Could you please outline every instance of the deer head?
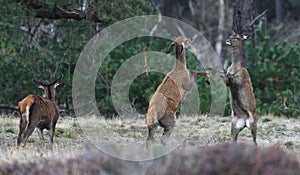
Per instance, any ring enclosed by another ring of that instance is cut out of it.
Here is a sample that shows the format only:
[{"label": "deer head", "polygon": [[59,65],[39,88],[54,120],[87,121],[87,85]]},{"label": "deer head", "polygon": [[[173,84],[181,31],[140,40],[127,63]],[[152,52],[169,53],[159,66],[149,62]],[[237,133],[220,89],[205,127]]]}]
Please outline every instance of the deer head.
[{"label": "deer head", "polygon": [[231,35],[229,39],[226,40],[226,44],[229,45],[234,48],[239,47],[243,46],[242,45],[242,41],[248,39],[249,37],[250,36],[239,34],[234,34],[232,35]]},{"label": "deer head", "polygon": [[56,80],[49,84],[45,84],[38,81],[34,79],[33,80],[33,81],[38,88],[44,89],[44,97],[45,97],[53,101],[55,101],[55,88],[59,85],[62,78],[61,76],[60,78],[56,79]]},{"label": "deer head", "polygon": [[176,55],[178,56],[183,54],[183,52],[186,48],[189,43],[191,43],[192,39],[187,39],[180,36],[181,37],[177,37],[174,42],[171,43],[171,44],[166,51],[166,54],[168,54],[173,51],[174,47],[176,48]]}]

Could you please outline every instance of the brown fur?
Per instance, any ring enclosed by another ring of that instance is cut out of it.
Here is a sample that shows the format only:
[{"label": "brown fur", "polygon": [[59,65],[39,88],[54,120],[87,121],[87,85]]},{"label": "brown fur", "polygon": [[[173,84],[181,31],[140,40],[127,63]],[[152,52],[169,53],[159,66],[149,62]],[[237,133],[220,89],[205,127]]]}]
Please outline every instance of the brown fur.
[{"label": "brown fur", "polygon": [[194,73],[190,74],[186,67],[185,48],[186,44],[191,41],[182,37],[178,37],[169,47],[166,52],[167,54],[171,52],[175,46],[176,52],[176,62],[173,70],[168,73],[161,83],[152,97],[150,101],[146,118],[146,121],[148,129],[148,135],[147,142],[154,139],[154,133],[158,125],[164,128],[163,135],[161,139],[162,143],[165,144],[166,140],[170,135],[175,125],[176,114],[176,110],[185,93],[191,89],[194,81],[194,77],[198,75],[204,75],[209,80],[208,74],[202,72],[198,72],[194,71]]},{"label": "brown fur", "polygon": [[236,142],[238,135],[240,131],[247,127],[251,130],[252,135],[254,144],[257,145],[256,139],[257,127],[257,120],[256,109],[255,98],[252,85],[250,76],[246,68],[242,66],[242,42],[245,38],[241,35],[233,35],[225,42],[230,45],[231,45],[232,49],[232,65],[228,68],[225,76],[225,80],[226,84],[230,89],[230,99],[231,109],[233,120],[232,118],[231,134],[232,140]]},{"label": "brown fur", "polygon": [[38,128],[38,133],[43,146],[44,142],[43,131],[44,128],[50,131],[50,142],[52,147],[53,139],[53,135],[55,131],[55,126],[59,117],[58,107],[55,102],[55,87],[59,85],[61,78],[59,78],[52,83],[47,85],[45,85],[35,80],[33,80],[36,86],[44,89],[46,97],[39,96],[30,94],[18,103],[20,115],[20,119],[19,132],[17,142],[17,146],[21,145],[25,146],[28,138],[31,135],[35,128]]}]

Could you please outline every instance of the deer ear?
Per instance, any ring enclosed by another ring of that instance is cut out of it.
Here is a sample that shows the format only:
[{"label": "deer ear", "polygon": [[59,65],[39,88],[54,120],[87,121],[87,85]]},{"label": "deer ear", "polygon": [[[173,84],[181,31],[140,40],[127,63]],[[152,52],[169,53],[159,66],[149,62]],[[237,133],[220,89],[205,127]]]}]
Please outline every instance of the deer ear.
[{"label": "deer ear", "polygon": [[174,42],[167,48],[166,53],[167,54],[168,54],[173,51],[175,43]]},{"label": "deer ear", "polygon": [[185,45],[180,45],[180,53],[181,55],[185,47]]},{"label": "deer ear", "polygon": [[242,39],[245,40],[247,40],[249,37],[249,35],[242,35]]},{"label": "deer ear", "polygon": [[231,35],[235,35],[236,34],[232,29],[231,34]]},{"label": "deer ear", "polygon": [[59,84],[60,86],[60,82],[62,78],[62,75],[61,77],[54,81],[52,84],[54,84],[54,88],[56,88]]},{"label": "deer ear", "polygon": [[40,82],[34,79],[33,78],[33,82],[35,83],[35,87],[36,86],[39,88],[44,89],[44,85]]}]

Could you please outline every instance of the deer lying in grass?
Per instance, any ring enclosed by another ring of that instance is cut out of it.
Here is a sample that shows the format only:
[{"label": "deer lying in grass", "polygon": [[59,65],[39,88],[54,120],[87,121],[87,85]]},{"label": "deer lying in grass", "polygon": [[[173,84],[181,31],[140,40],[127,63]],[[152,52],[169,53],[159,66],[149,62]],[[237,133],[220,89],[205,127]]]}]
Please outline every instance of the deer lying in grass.
[{"label": "deer lying in grass", "polygon": [[60,83],[62,77],[61,77],[49,84],[43,84],[36,80],[33,80],[36,86],[40,88],[44,89],[45,97],[30,94],[18,103],[19,110],[21,118],[20,119],[19,132],[17,140],[17,144],[19,147],[22,143],[23,148],[24,147],[29,136],[31,135],[35,128],[37,128],[38,134],[40,139],[43,147],[44,143],[43,130],[46,129],[50,131],[50,143],[52,148],[53,140],[53,135],[55,131],[55,126],[59,117],[58,107],[55,102],[55,89]]},{"label": "deer lying in grass", "polygon": [[168,73],[161,83],[152,97],[150,101],[147,113],[146,120],[148,130],[147,147],[148,145],[148,141],[153,140],[155,131],[159,125],[165,129],[161,138],[161,142],[165,145],[167,139],[170,135],[175,125],[176,114],[176,110],[185,93],[191,90],[194,80],[195,76],[200,75],[205,76],[208,83],[210,78],[206,72],[202,72],[194,71],[190,74],[186,67],[186,60],[185,53],[186,45],[192,41],[190,39],[186,39],[182,37],[177,37],[175,41],[170,45],[166,52],[168,55],[175,47],[176,51],[176,62],[173,70]]},{"label": "deer lying in grass", "polygon": [[231,136],[232,140],[236,142],[239,132],[243,130],[246,127],[250,128],[253,139],[254,144],[257,145],[256,139],[257,127],[257,122],[256,109],[255,98],[251,81],[249,74],[247,70],[242,63],[242,44],[243,40],[247,39],[248,37],[243,35],[237,34],[233,34],[227,41],[226,39],[226,44],[231,46],[232,50],[232,65],[227,69],[227,73],[225,75],[225,81],[226,85],[230,87],[230,100],[232,117]]}]

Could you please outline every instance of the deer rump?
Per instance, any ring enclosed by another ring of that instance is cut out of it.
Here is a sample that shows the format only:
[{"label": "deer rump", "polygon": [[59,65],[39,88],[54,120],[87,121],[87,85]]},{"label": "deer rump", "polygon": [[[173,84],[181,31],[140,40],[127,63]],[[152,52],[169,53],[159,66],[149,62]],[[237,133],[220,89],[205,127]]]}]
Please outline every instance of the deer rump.
[{"label": "deer rump", "polygon": [[55,104],[50,100],[44,97],[39,96],[35,95],[29,95],[19,103],[19,107],[21,118],[26,124],[26,126],[25,130],[26,130],[28,126],[37,127],[41,129],[45,129],[49,130],[51,127],[52,121],[54,121],[59,118],[58,113],[58,111]]},{"label": "deer rump", "polygon": [[160,126],[164,126],[167,123],[164,123],[164,119],[169,120],[167,119],[175,120],[175,113],[178,106],[181,100],[181,95],[178,87],[174,80],[168,76],[164,79],[164,80],[162,84],[158,87],[155,93],[152,97],[150,101],[150,106],[148,111],[150,116],[148,116],[151,121],[151,123],[158,121],[160,125]]}]

